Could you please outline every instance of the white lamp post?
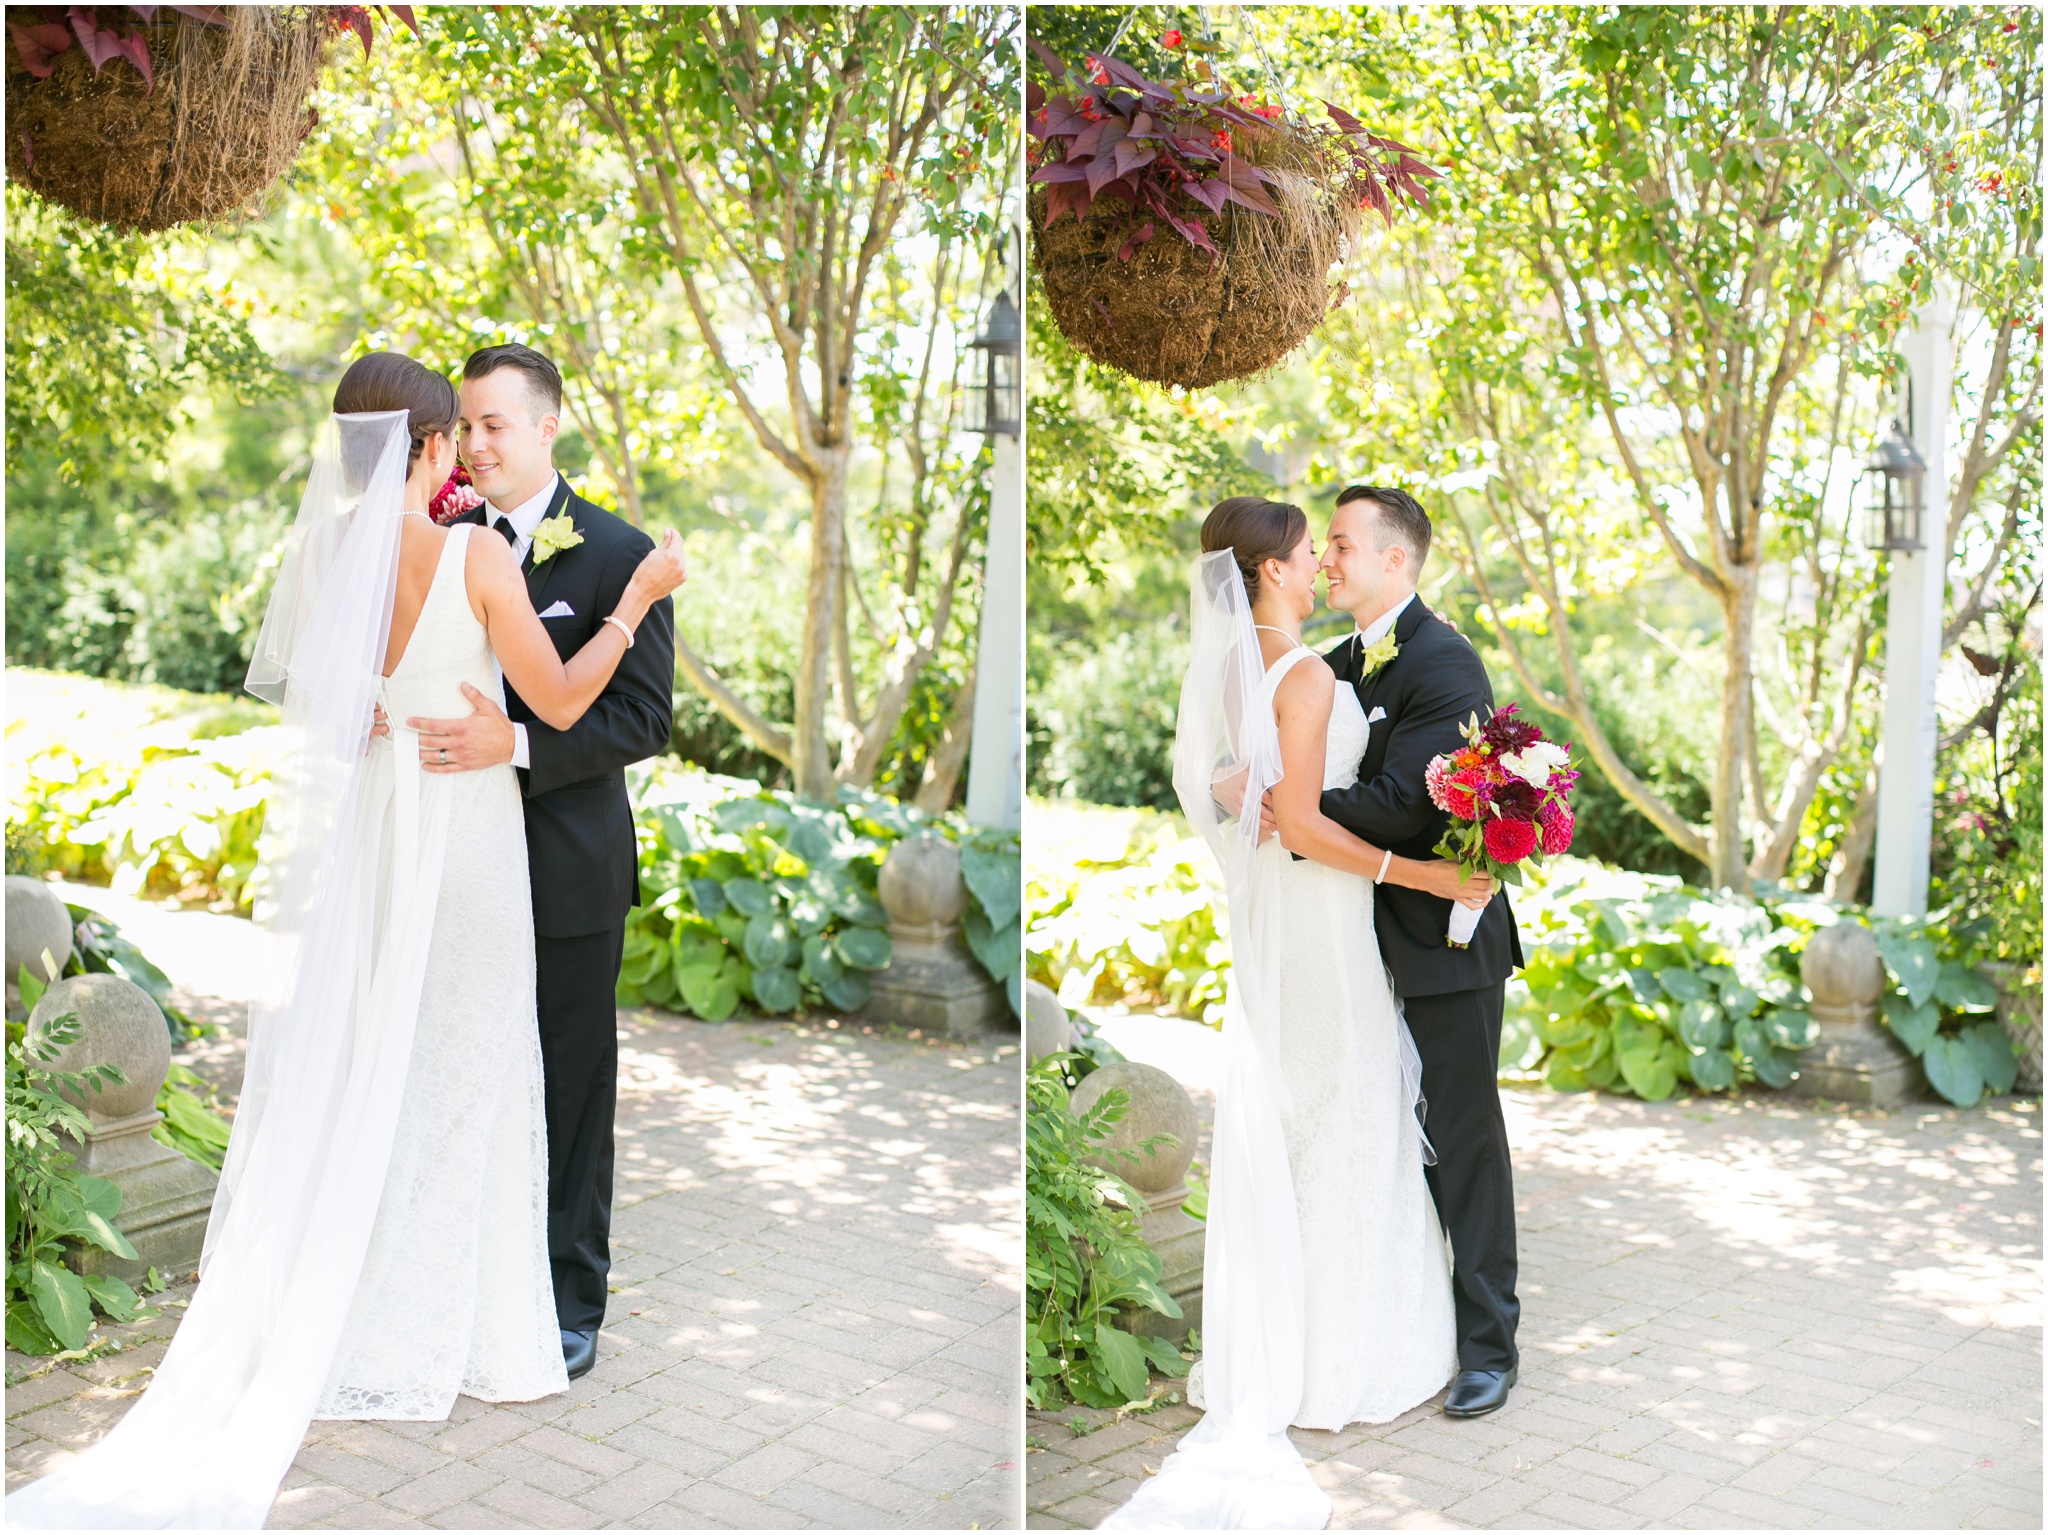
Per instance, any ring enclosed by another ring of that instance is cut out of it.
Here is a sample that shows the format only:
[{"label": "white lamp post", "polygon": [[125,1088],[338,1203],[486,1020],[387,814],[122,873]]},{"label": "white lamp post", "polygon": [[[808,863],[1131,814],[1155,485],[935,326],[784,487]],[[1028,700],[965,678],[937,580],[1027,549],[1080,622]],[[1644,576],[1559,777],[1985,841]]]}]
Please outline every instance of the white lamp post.
[{"label": "white lamp post", "polygon": [[1021,316],[1008,291],[998,292],[981,333],[971,345],[984,354],[984,373],[972,404],[971,424],[990,438],[993,456],[990,508],[976,672],[976,691],[965,811],[970,822],[1007,830],[1021,828],[1023,751],[1024,469],[1021,441],[1023,392]]},{"label": "white lamp post", "polygon": [[1900,346],[1907,367],[1902,431],[1883,447],[1875,464],[1885,500],[1873,513],[1884,518],[1885,545],[1891,552],[1885,673],[1885,703],[1872,909],[1883,916],[1919,916],[1927,911],[1935,761],[1938,738],[1936,691],[1944,616],[1948,485],[1945,452],[1952,385],[1954,297],[1938,290]]}]

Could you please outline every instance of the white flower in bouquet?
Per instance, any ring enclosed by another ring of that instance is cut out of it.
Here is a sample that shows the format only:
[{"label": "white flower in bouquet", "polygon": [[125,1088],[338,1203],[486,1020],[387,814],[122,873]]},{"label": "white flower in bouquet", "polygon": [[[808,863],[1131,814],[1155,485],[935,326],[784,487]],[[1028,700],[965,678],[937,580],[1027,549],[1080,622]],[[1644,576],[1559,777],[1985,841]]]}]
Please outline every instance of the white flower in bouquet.
[{"label": "white flower in bouquet", "polygon": [[1538,740],[1518,751],[1505,754],[1499,759],[1501,768],[1509,774],[1539,789],[1547,787],[1553,775],[1569,763],[1569,752],[1553,742]]}]

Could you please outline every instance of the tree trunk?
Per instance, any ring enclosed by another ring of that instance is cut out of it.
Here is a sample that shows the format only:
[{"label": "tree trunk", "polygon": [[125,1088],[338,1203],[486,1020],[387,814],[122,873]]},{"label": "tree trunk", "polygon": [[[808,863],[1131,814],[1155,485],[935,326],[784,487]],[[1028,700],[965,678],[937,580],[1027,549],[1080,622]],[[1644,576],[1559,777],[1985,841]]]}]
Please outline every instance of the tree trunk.
[{"label": "tree trunk", "polygon": [[1749,880],[1746,864],[1743,810],[1747,754],[1754,725],[1752,685],[1757,567],[1731,562],[1726,572],[1727,593],[1723,600],[1725,633],[1724,674],[1720,715],[1720,737],[1711,786],[1712,835],[1708,877],[1713,888],[1748,892]]},{"label": "tree trunk", "polygon": [[954,700],[942,739],[928,760],[925,777],[915,797],[916,807],[932,814],[939,814],[950,808],[955,796],[960,775],[966,761],[972,734],[975,691],[975,673],[971,667]]},{"label": "tree trunk", "polygon": [[830,802],[836,787],[827,715],[833,688],[834,639],[843,552],[848,450],[844,444],[817,445],[811,454],[820,471],[812,482],[811,557],[807,586],[803,642],[794,683],[793,774],[796,794],[808,800]]},{"label": "tree trunk", "polygon": [[1831,863],[1824,890],[1827,899],[1848,903],[1856,901],[1873,848],[1877,826],[1878,784],[1882,753],[1881,745],[1874,755],[1872,765],[1846,833]]}]

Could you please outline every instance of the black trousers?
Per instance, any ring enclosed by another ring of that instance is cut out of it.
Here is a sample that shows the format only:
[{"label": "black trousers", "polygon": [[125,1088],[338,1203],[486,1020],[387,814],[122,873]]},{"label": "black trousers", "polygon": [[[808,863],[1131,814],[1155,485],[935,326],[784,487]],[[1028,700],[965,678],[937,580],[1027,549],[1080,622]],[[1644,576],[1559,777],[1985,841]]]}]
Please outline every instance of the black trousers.
[{"label": "black trousers", "polygon": [[1459,1364],[1462,1369],[1506,1370],[1517,1362],[1515,1335],[1519,1315],[1515,1221],[1509,1148],[1496,1084],[1505,990],[1503,982],[1487,989],[1403,998],[1403,1008],[1422,1063],[1428,1134],[1438,1159],[1426,1171],[1427,1181],[1452,1247],[1455,1313]]},{"label": "black trousers", "polygon": [[548,1244],[558,1322],[562,1329],[595,1330],[601,1326],[608,1296],[609,1234],[614,1164],[614,1115],[617,1087],[617,1036],[615,990],[621,962],[624,926],[594,934],[536,940],[538,1022],[543,1057],[548,1155]]}]

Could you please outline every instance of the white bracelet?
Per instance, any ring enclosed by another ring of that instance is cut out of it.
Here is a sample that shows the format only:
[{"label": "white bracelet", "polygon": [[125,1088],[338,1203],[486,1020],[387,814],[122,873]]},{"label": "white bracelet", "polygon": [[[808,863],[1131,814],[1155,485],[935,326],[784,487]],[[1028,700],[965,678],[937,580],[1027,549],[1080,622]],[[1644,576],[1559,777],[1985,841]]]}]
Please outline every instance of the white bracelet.
[{"label": "white bracelet", "polygon": [[1383,882],[1393,855],[1390,848],[1385,853],[1381,867],[1374,881],[1376,885]]},{"label": "white bracelet", "polygon": [[632,648],[635,642],[633,629],[614,614],[605,616],[602,623],[616,625],[625,637],[626,645],[628,649]]}]

